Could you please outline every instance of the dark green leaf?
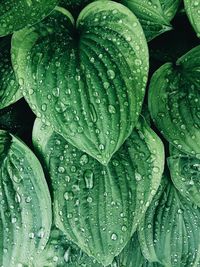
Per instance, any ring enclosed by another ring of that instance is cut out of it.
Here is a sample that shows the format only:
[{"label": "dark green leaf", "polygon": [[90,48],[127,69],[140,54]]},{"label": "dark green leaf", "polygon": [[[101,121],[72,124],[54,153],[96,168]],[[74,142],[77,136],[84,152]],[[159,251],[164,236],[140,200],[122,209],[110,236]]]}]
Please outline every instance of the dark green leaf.
[{"label": "dark green leaf", "polygon": [[101,165],[98,161],[77,149],[68,143],[60,136],[44,125],[38,120],[36,120],[33,135],[33,140],[36,148],[40,155],[42,155],[48,167],[52,181],[54,194],[54,210],[56,226],[64,232],[70,240],[74,242],[84,251],[89,255],[95,258],[104,265],[110,264],[113,260],[114,256],[118,255],[130,239],[155,194],[158,187],[163,170],[164,160],[163,144],[147,124],[142,121],[117,153],[113,157],[107,166]]},{"label": "dark green leaf", "polygon": [[138,119],[145,91],[148,69],[148,51],[146,41],[141,27],[137,19],[126,7],[112,1],[106,2],[98,1],[89,5],[81,12],[75,26],[72,17],[66,10],[59,8],[44,21],[29,29],[25,29],[14,34],[12,52],[15,69],[20,83],[24,89],[24,95],[34,112],[73,145],[92,156],[104,164],[108,163],[111,157],[125,141],[130,134]]},{"label": "dark green leaf", "polygon": [[147,40],[149,41],[151,40],[162,33],[172,29],[172,27],[170,23],[171,20],[174,16],[179,6],[181,0],[142,0],[144,1],[138,0],[121,0],[120,2],[129,8],[138,18],[144,30]]},{"label": "dark green leaf", "polygon": [[200,100],[200,81],[199,77],[200,65],[200,46],[197,46],[178,60],[175,66],[171,63],[167,63],[157,70],[154,74],[150,82],[149,101],[149,109],[152,117],[157,127],[169,142],[184,152],[199,158],[200,156],[200,108],[199,104]]},{"label": "dark green leaf", "polygon": [[200,263],[200,210],[185,199],[182,196],[172,183],[165,178],[163,178],[163,182],[159,189],[146,213],[146,214],[139,227],[139,239],[142,251],[144,255],[148,260],[153,262],[156,261],[168,267],[178,267],[187,266],[198,267]]},{"label": "dark green leaf", "polygon": [[200,37],[200,1],[198,0],[184,0],[185,9],[192,26],[197,34],[198,37]]},{"label": "dark green leaf", "polygon": [[200,159],[197,158],[189,155],[185,154],[182,152],[173,147],[172,149],[171,147],[171,155],[168,159],[168,163],[171,175],[172,180],[174,184],[181,194],[189,200],[190,200],[200,207]]},{"label": "dark green leaf", "polygon": [[40,163],[28,147],[27,147],[19,140],[5,131],[0,130],[0,265],[5,267],[28,266],[32,266],[32,262],[42,251],[48,240],[51,226],[51,202],[48,189]]},{"label": "dark green leaf", "polygon": [[20,29],[34,24],[41,20],[49,14],[55,7],[58,2],[58,0],[47,0],[49,1],[43,0],[16,0],[12,1],[8,0],[4,0],[0,2],[0,36],[4,36],[14,32],[15,31]]}]

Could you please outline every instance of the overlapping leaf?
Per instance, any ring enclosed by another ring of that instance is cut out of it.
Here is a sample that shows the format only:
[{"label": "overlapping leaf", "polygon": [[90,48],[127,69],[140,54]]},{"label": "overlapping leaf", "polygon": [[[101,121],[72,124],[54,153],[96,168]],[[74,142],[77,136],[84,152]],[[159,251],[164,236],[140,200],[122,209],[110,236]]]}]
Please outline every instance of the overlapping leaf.
[{"label": "overlapping leaf", "polygon": [[129,8],[138,18],[144,30],[147,40],[149,41],[156,37],[157,36],[173,28],[170,23],[170,22],[174,16],[175,15],[180,3],[180,0],[142,0],[144,1],[138,0],[121,0],[120,2]]},{"label": "overlapping leaf", "polygon": [[44,248],[48,240],[51,226],[51,202],[49,193],[42,169],[37,159],[31,151],[20,141],[5,131],[0,130],[0,135],[0,265],[8,267],[25,266],[31,266],[32,262]]},{"label": "overlapping leaf", "polygon": [[171,155],[168,159],[168,163],[173,183],[182,195],[189,200],[190,200],[200,207],[200,159],[197,158],[183,153],[174,148],[175,147],[171,148]]},{"label": "overlapping leaf", "polygon": [[24,95],[34,112],[73,145],[91,155],[102,163],[107,164],[113,154],[123,143],[130,134],[138,119],[144,95],[148,69],[148,53],[146,41],[141,27],[136,17],[125,7],[120,4],[110,1],[95,1],[82,11],[75,26],[71,15],[63,9],[59,8],[45,20],[30,29],[25,29],[14,34],[12,45],[13,61],[18,79],[24,90]]},{"label": "overlapping leaf", "polygon": [[14,71],[12,67],[10,51],[10,37],[3,37],[5,38],[0,38],[0,109],[1,109],[15,102],[20,98],[22,94],[19,90],[19,86],[18,82],[15,77]]},{"label": "overlapping leaf", "polygon": [[196,32],[198,37],[200,37],[200,1],[198,0],[184,0],[185,9],[189,19],[191,23],[191,24]]},{"label": "overlapping leaf", "polygon": [[200,108],[199,104],[200,98],[200,81],[199,77],[200,65],[200,45],[190,51],[178,60],[175,66],[171,63],[167,63],[155,72],[151,80],[149,95],[149,110],[154,121],[158,128],[168,141],[184,152],[199,158],[200,156]]},{"label": "overlapping leaf", "polygon": [[146,214],[139,227],[139,239],[142,251],[144,255],[148,260],[153,262],[155,261],[166,266],[172,267],[191,266],[195,267],[199,266],[200,262],[200,210],[185,199],[174,186],[171,182],[165,179],[163,182],[146,213]]},{"label": "overlapping leaf", "polygon": [[157,190],[163,170],[164,158],[163,146],[160,140],[147,124],[143,122],[139,124],[137,129],[135,129],[119,151],[114,155],[108,166],[101,165],[98,161],[77,149],[68,143],[59,135],[52,132],[50,128],[41,124],[41,121],[36,121],[34,128],[33,138],[35,146],[46,163],[48,167],[53,186],[54,196],[54,210],[56,225],[74,242],[84,251],[89,255],[92,256],[105,265],[110,264],[115,256],[119,254],[131,237]]},{"label": "overlapping leaf", "polygon": [[0,2],[0,36],[4,36],[14,32],[15,31],[38,22],[39,21],[43,19],[45,17],[54,9],[58,2],[58,0],[18,0],[13,1],[7,0],[5,0]]}]

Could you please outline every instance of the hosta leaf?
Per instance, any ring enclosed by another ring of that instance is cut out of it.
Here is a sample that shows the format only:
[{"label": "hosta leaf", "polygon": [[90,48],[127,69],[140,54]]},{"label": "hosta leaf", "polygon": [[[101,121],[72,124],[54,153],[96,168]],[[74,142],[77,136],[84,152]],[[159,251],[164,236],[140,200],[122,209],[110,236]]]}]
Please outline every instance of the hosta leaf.
[{"label": "hosta leaf", "polygon": [[170,23],[171,20],[174,16],[179,6],[180,0],[164,0],[142,0],[144,1],[138,0],[121,0],[120,2],[129,8],[138,18],[144,30],[147,40],[149,41],[151,40],[162,33],[172,29],[172,27]]},{"label": "hosta leaf", "polygon": [[80,248],[68,240],[67,239],[61,231],[55,227],[53,227],[51,231],[51,234],[48,242],[44,250],[40,256],[41,257],[38,257],[34,263],[34,267],[42,266],[43,267],[104,267],[96,261],[92,258],[91,258],[81,251]]},{"label": "hosta leaf", "polygon": [[43,22],[36,25],[30,29],[25,29],[14,34],[12,51],[14,64],[19,81],[24,88],[25,97],[35,113],[52,126],[54,130],[58,132],[72,144],[78,148],[94,157],[102,163],[107,164],[114,152],[118,150],[125,140],[130,134],[138,119],[145,90],[148,68],[148,53],[145,38],[141,27],[135,16],[125,7],[117,3],[98,1],[87,6],[80,14],[75,27],[70,14],[63,9],[59,8]]},{"label": "hosta leaf", "polygon": [[48,241],[51,224],[51,204],[49,192],[47,186],[41,166],[39,162],[31,151],[19,140],[5,131],[0,130],[0,135],[0,217],[0,265],[6,267],[27,266],[31,266],[31,262],[42,250]]},{"label": "hosta leaf", "polygon": [[200,207],[200,159],[197,158],[183,153],[183,152],[178,151],[174,146],[171,150],[171,155],[168,159],[168,163],[173,183],[183,196],[195,203],[196,205]]},{"label": "hosta leaf", "polygon": [[15,77],[14,71],[12,67],[10,52],[10,37],[3,37],[5,38],[0,38],[0,109],[1,109],[15,102],[21,98],[21,93],[19,90],[19,86],[18,82]]},{"label": "hosta leaf", "polygon": [[199,104],[200,98],[200,90],[199,92],[200,84],[199,76],[200,64],[200,46],[197,46],[179,59],[175,66],[171,63],[166,63],[154,73],[150,83],[149,100],[149,109],[152,117],[155,123],[158,128],[168,141],[184,152],[197,157],[200,157],[200,108]]},{"label": "hosta leaf", "polygon": [[174,186],[171,182],[165,179],[159,189],[146,213],[144,218],[139,226],[139,239],[142,251],[145,257],[150,261],[156,261],[168,267],[174,267],[191,266],[195,267],[199,266],[200,262],[200,210],[185,199]]},{"label": "hosta leaf", "polygon": [[191,24],[196,32],[198,37],[200,37],[200,1],[198,0],[184,0],[185,9],[189,19],[191,23]]},{"label": "hosta leaf", "polygon": [[0,36],[4,36],[9,34],[24,27],[29,26],[36,23],[41,20],[51,12],[55,7],[58,2],[58,0],[18,0],[13,1],[7,0],[5,0],[0,2]]},{"label": "hosta leaf", "polygon": [[68,143],[59,135],[53,132],[46,126],[42,125],[41,121],[37,120],[34,126],[33,137],[35,147],[44,158],[48,167],[52,181],[54,194],[54,210],[56,226],[64,232],[70,240],[74,242],[84,251],[89,255],[95,258],[104,265],[110,264],[115,256],[120,253],[130,239],[146,210],[158,188],[163,170],[164,159],[163,146],[160,140],[145,122],[141,122],[121,148],[113,157],[107,166],[102,165],[98,161],[77,149]]},{"label": "hosta leaf", "polygon": [[131,239],[123,250],[119,255],[117,258],[119,264],[115,266],[118,267],[143,267],[143,265],[145,261],[145,259],[141,251],[141,250],[137,234],[137,232],[135,232]]}]

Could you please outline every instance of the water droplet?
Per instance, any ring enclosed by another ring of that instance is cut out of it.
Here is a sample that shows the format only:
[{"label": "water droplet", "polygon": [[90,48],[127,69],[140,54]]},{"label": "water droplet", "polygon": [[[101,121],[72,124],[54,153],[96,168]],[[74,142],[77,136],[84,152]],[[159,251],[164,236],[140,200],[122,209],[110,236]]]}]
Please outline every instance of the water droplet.
[{"label": "water droplet", "polygon": [[141,174],[136,172],[135,175],[136,182],[137,181],[141,181],[142,179],[142,178]]},{"label": "water droplet", "polygon": [[111,239],[115,241],[116,241],[118,237],[117,234],[113,233],[111,236]]},{"label": "water droplet", "polygon": [[114,106],[113,105],[109,105],[108,108],[109,113],[114,114],[116,113],[116,110]]},{"label": "water droplet", "polygon": [[82,166],[87,164],[89,160],[88,155],[87,154],[83,154],[80,158],[80,163]]},{"label": "water droplet", "polygon": [[87,200],[88,203],[92,203],[93,200],[92,197],[88,197]]},{"label": "water droplet", "polygon": [[61,166],[58,167],[58,172],[60,173],[64,173],[65,172],[65,168]]},{"label": "water droplet", "polygon": [[108,76],[112,81],[115,77],[115,72],[112,70],[108,70],[107,73]]},{"label": "water droplet", "polygon": [[47,109],[47,104],[42,104],[42,108],[41,106],[42,111],[46,111]]},{"label": "water droplet", "polygon": [[84,177],[86,188],[91,189],[93,188],[94,184],[94,174],[92,170],[88,169],[84,172]]},{"label": "water droplet", "polygon": [[103,144],[100,144],[99,147],[100,150],[104,150],[105,148]]},{"label": "water droplet", "polygon": [[64,199],[68,201],[68,200],[72,200],[74,197],[74,193],[72,191],[68,191],[64,193]]},{"label": "water droplet", "polygon": [[70,247],[65,251],[64,256],[64,260],[67,264],[68,263],[70,259],[70,255],[71,249]]},{"label": "water droplet", "polygon": [[32,239],[35,237],[34,233],[32,232],[33,233],[29,233],[29,238]]}]

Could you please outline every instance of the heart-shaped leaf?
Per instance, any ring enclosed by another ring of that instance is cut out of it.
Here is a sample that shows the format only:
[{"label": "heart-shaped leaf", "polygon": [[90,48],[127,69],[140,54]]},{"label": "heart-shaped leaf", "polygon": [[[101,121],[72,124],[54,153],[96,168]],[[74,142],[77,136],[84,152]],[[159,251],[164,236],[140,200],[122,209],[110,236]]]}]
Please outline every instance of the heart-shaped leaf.
[{"label": "heart-shaped leaf", "polygon": [[64,232],[70,240],[71,240],[90,256],[95,258],[104,265],[111,264],[115,256],[120,253],[130,239],[155,194],[158,187],[163,170],[164,160],[164,154],[162,142],[146,123],[142,121],[120,149],[113,157],[107,166],[102,165],[98,161],[67,143],[63,137],[51,131],[49,127],[43,125],[40,120],[36,120],[34,127],[33,138],[34,143],[37,150],[47,164],[52,182],[54,194],[54,211],[56,226]]},{"label": "heart-shaped leaf", "polygon": [[197,157],[200,157],[200,108],[199,104],[200,100],[200,81],[199,77],[200,65],[200,46],[197,46],[179,59],[175,66],[171,63],[166,63],[154,73],[150,83],[149,98],[149,109],[152,117],[157,127],[169,142],[184,152]]},{"label": "heart-shaped leaf", "polygon": [[22,94],[19,89],[19,85],[18,82],[15,77],[14,71],[12,67],[10,52],[10,37],[3,37],[5,38],[0,38],[0,85],[0,109],[1,109],[15,102],[21,98]]},{"label": "heart-shaped leaf", "polygon": [[171,182],[163,178],[163,182],[160,187],[145,215],[139,227],[139,239],[142,251],[144,255],[148,260],[153,262],[156,261],[165,266],[175,267],[180,266],[189,266],[198,267],[200,263],[200,210],[185,199],[174,186]]},{"label": "heart-shaped leaf", "polygon": [[136,17],[125,7],[120,4],[110,1],[98,1],[89,5],[81,12],[75,27],[71,15],[60,7],[50,16],[42,22],[29,29],[25,29],[14,34],[12,51],[14,65],[19,81],[24,88],[24,95],[34,112],[73,145],[89,154],[104,164],[108,163],[111,157],[119,148],[130,134],[138,119],[144,95],[148,69],[148,53],[146,41],[141,27]]},{"label": "heart-shaped leaf", "polygon": [[48,189],[40,163],[28,147],[19,140],[5,131],[0,130],[0,214],[0,265],[5,267],[28,266],[32,266],[31,263],[44,248],[48,240],[51,226],[51,202]]},{"label": "heart-shaped leaf", "polygon": [[200,1],[198,0],[184,0],[185,9],[192,26],[194,26],[193,27],[197,34],[197,37],[200,37]]},{"label": "heart-shaped leaf", "polygon": [[174,16],[175,15],[180,3],[180,0],[142,0],[144,1],[138,0],[121,0],[120,2],[129,8],[138,18],[144,30],[147,40],[149,41],[153,39],[157,36],[167,31],[172,29],[172,27],[170,23],[171,20]]},{"label": "heart-shaped leaf", "polygon": [[13,1],[7,0],[3,0],[0,4],[0,36],[4,36],[7,35],[27,26],[33,25],[41,20],[45,17],[54,9],[58,2],[58,0],[18,0]]},{"label": "heart-shaped leaf", "polygon": [[178,150],[174,147],[171,147],[171,155],[168,159],[168,163],[172,180],[174,184],[181,194],[189,200],[190,200],[200,207],[200,159],[197,158],[186,154]]}]

